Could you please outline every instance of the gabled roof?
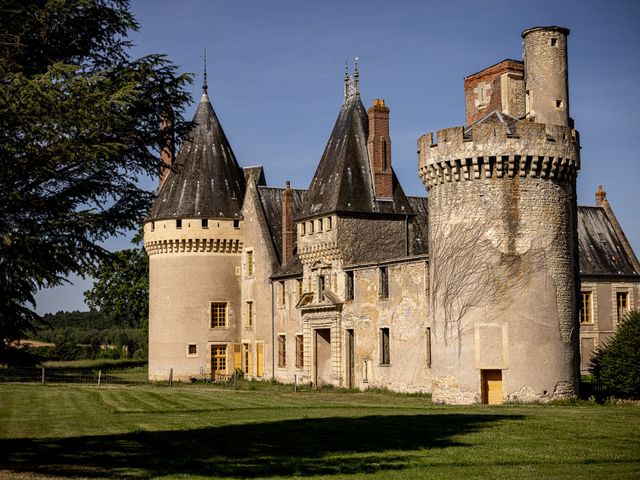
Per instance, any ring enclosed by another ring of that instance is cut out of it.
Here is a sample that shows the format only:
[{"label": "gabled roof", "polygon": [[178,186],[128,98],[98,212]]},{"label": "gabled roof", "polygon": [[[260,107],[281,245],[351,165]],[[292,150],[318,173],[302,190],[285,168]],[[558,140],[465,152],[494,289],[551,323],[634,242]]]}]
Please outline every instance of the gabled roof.
[{"label": "gabled roof", "polygon": [[393,195],[391,199],[377,200],[374,193],[367,146],[369,124],[367,112],[361,101],[359,94],[354,94],[347,97],[340,110],[337,120],[304,200],[301,210],[297,218],[302,218],[336,212],[349,213],[365,213],[414,214],[394,173],[393,178]]},{"label": "gabled roof", "polygon": [[516,135],[516,125],[520,120],[499,110],[494,110],[484,117],[470,125],[464,129],[464,137],[469,139],[472,135],[473,127],[480,124],[502,123],[506,124],[507,130],[507,135]]},{"label": "gabled roof", "polygon": [[634,276],[640,274],[633,266],[633,261],[624,247],[623,240],[619,238],[611,221],[604,208],[589,206],[578,206],[578,234],[580,275],[627,275]]},{"label": "gabled roof", "polygon": [[[262,186],[258,186],[257,191],[269,230],[269,233],[274,245],[278,259],[281,261],[282,249],[282,197],[284,188],[278,188]],[[295,189],[291,189],[293,196],[293,204],[294,218],[300,209],[306,190]],[[296,246],[297,236],[294,234],[294,250]]]},{"label": "gabled roof", "polygon": [[174,169],[167,176],[152,207],[148,220],[188,217],[193,218],[235,218],[240,216],[245,187],[245,176],[237,161],[205,91],[201,99],[193,119],[195,125],[182,145],[174,163]]}]

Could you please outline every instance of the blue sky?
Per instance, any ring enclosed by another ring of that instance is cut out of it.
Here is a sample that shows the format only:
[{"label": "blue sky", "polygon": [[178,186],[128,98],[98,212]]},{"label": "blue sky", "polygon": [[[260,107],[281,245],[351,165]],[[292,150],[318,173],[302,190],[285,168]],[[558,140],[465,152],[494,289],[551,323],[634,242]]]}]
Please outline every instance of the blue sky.
[{"label": "blue sky", "polygon": [[[261,0],[211,1],[134,0],[131,7],[142,29],[131,37],[136,45],[132,54],[164,53],[184,71],[196,73],[192,88],[195,102],[201,94],[203,49],[207,48],[209,95],[241,166],[264,164],[268,184],[280,186],[290,179],[294,187],[307,188],[319,160],[341,104],[345,61],[359,55],[361,95],[366,106],[375,98],[384,98],[391,110],[392,164],[407,194],[426,195],[417,173],[416,141],[423,133],[464,123],[463,77],[507,58],[522,59],[521,31],[532,26],[557,25],[570,28],[569,45],[570,112],[582,137],[582,168],[578,180],[579,204],[593,204],[597,185],[602,184],[621,224],[636,252],[640,252],[640,224],[637,212],[640,166],[637,150],[637,117],[640,111],[640,56],[639,1],[529,1],[473,0],[440,2],[371,0],[343,1]],[[37,298],[39,313],[86,308],[81,293],[92,285],[90,279],[71,278],[75,285],[41,291]],[[129,238],[121,237],[106,242],[110,249],[128,248]],[[195,103],[188,110],[188,118],[195,112]]]}]

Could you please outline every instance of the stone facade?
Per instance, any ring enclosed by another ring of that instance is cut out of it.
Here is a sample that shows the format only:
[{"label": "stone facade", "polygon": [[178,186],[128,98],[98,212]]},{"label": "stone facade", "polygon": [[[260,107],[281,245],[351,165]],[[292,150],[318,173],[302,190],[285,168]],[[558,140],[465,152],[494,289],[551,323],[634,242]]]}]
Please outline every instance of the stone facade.
[{"label": "stone facade", "polygon": [[[432,392],[434,402],[452,403],[545,401],[577,394],[580,348],[583,352],[582,372],[589,353],[615,331],[620,308],[635,308],[640,300],[640,266],[601,191],[597,207],[576,207],[576,178],[580,168],[579,137],[567,112],[566,29],[547,27],[524,31],[525,63],[508,59],[464,79],[468,124],[424,135],[418,140],[419,173],[430,197],[406,197],[392,169],[389,107],[378,98],[367,111],[360,99],[357,66],[353,76],[345,75],[345,97],[333,130],[308,190],[267,187],[262,167],[240,168],[205,92],[195,116],[194,140],[185,144],[178,155],[178,167],[168,173],[145,226],[145,246],[150,257],[149,378],[166,379],[172,370],[174,379],[225,378],[240,370],[246,377],[351,388],[385,388],[406,392]],[[222,324],[219,305],[225,305]]]}]

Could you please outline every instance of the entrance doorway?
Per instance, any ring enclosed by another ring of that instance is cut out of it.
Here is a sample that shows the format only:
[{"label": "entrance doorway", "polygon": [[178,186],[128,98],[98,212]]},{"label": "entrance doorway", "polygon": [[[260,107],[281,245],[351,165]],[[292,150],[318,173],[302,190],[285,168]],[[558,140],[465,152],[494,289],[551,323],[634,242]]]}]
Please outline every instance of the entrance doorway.
[{"label": "entrance doorway", "polygon": [[216,378],[226,377],[227,371],[227,358],[226,345],[211,345],[211,375],[213,380],[218,379]]},{"label": "entrance doorway", "polygon": [[355,360],[354,329],[347,329],[346,332],[346,388],[354,388],[354,378]]},{"label": "entrance doorway", "polygon": [[485,404],[501,404],[503,401],[502,370],[481,370],[482,398],[482,402]]},{"label": "entrance doorway", "polygon": [[316,329],[315,332],[315,383],[317,387],[320,387],[331,383],[332,372],[331,357],[331,338],[330,329],[326,328],[324,329]]}]

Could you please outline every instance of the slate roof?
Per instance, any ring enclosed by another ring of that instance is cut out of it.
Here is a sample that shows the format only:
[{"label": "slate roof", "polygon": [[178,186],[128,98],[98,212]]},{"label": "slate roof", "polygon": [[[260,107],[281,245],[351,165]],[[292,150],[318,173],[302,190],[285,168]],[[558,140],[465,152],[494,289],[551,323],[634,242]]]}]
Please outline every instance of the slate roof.
[{"label": "slate roof", "polygon": [[578,234],[580,275],[639,275],[640,272],[635,271],[633,264],[604,209],[600,207],[586,206],[578,206]]},{"label": "slate roof", "polygon": [[497,123],[504,123],[507,127],[507,135],[509,136],[516,135],[516,125],[520,120],[499,110],[494,110],[484,117],[465,128],[463,134],[465,138],[472,138],[473,127],[480,124]]},{"label": "slate roof", "polygon": [[193,119],[195,125],[182,145],[174,163],[174,171],[169,172],[152,207],[148,220],[154,220],[185,217],[194,218],[236,218],[240,216],[245,187],[245,176],[237,161],[206,93],[204,92]]},{"label": "slate roof", "polygon": [[407,198],[416,216],[411,221],[412,228],[411,232],[412,236],[412,246],[411,251],[413,255],[428,254],[428,197],[417,197],[409,196]]},{"label": "slate roof", "polygon": [[[272,239],[279,261],[281,261],[282,245],[282,196],[284,189],[264,186],[258,186],[257,190],[265,217],[269,228],[269,233]],[[306,190],[292,189],[294,206],[294,218],[299,210],[305,196]],[[297,237],[294,233],[294,251],[296,247]]]},{"label": "slate roof", "polygon": [[394,173],[393,178],[393,197],[389,200],[377,200],[374,194],[367,147],[368,129],[368,115],[358,93],[345,98],[334,127],[316,171],[298,217],[302,218],[336,212],[351,213],[414,214]]}]

